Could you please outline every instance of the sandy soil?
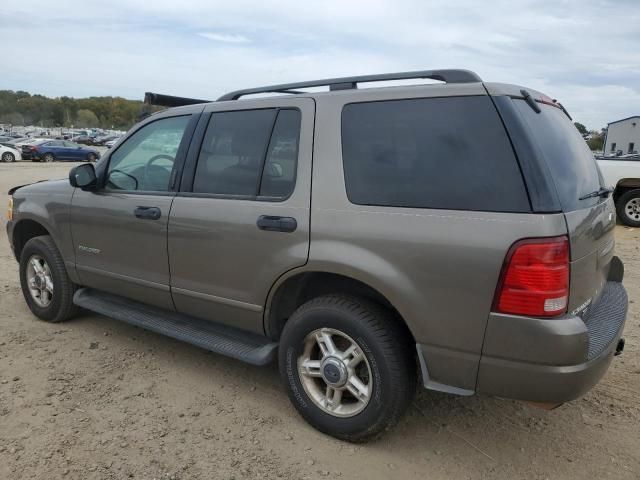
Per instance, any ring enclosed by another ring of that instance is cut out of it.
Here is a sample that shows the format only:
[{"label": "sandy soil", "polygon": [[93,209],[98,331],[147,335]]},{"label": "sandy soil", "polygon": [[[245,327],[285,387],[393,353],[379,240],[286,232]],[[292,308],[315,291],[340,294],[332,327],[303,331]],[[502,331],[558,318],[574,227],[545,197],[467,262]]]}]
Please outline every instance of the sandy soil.
[{"label": "sandy soil", "polygon": [[[355,447],[315,432],[296,414],[281,386],[276,367],[256,368],[96,315],[86,315],[64,324],[47,324],[30,315],[20,291],[17,264],[13,259],[3,230],[0,237],[0,479],[56,478],[91,479],[334,478],[527,479],[592,478],[640,479],[640,253],[640,231],[617,226],[617,251],[627,265],[625,283],[632,301],[626,327],[627,346],[624,355],[615,359],[606,377],[586,397],[549,412],[508,400],[478,396],[465,398],[421,391],[399,426],[375,443]],[[0,190],[40,179],[65,177],[71,164],[0,164]]]}]

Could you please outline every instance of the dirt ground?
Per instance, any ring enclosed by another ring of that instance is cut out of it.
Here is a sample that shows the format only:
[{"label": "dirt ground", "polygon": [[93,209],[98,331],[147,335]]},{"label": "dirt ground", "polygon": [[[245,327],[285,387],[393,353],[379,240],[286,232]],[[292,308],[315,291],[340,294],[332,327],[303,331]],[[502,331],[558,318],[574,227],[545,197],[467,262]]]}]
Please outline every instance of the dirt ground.
[{"label": "dirt ground", "polygon": [[[3,227],[0,241],[0,479],[195,479],[330,478],[526,479],[640,478],[640,231],[617,226],[617,252],[626,264],[625,282],[631,302],[625,333],[627,344],[624,355],[615,359],[607,375],[586,397],[548,412],[515,401],[479,396],[461,398],[422,390],[397,428],[375,443],[355,446],[327,437],[313,430],[297,415],[281,386],[276,366],[257,368],[97,315],[86,315],[63,324],[47,324],[30,315],[20,291],[17,264],[12,257]],[[0,191],[35,180],[65,177],[71,165],[21,163],[0,165]]]}]

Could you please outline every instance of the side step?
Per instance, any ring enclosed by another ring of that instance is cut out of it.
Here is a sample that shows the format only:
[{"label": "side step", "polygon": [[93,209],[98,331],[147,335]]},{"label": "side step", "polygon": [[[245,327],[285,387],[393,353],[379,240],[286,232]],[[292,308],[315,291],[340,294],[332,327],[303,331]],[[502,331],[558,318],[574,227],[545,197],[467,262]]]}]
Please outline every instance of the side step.
[{"label": "side step", "polygon": [[76,292],[73,299],[75,304],[85,309],[170,337],[192,344],[201,348],[259,366],[268,364],[273,360],[277,352],[278,344],[263,336],[181,314],[150,306],[118,296],[88,288],[82,288]]}]

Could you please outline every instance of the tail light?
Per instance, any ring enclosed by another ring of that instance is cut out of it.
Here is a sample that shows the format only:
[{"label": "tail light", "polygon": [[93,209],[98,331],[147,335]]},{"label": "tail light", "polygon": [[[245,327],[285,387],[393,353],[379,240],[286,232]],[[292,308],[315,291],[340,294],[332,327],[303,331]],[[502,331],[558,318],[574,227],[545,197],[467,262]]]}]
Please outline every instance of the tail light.
[{"label": "tail light", "polygon": [[516,242],[508,252],[498,285],[494,301],[494,311],[501,313],[546,317],[556,316],[566,312],[569,292],[569,242],[566,236],[551,238],[527,239]]},{"label": "tail light", "polygon": [[37,152],[38,150],[37,146],[31,146],[29,147],[32,152]]}]

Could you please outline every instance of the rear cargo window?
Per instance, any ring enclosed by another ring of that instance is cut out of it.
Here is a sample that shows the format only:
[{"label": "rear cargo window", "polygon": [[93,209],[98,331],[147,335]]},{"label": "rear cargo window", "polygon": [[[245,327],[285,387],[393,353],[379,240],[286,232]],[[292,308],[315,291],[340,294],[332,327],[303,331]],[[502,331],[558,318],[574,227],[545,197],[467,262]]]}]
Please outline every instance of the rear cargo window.
[{"label": "rear cargo window", "polygon": [[549,105],[539,104],[541,112],[537,113],[523,100],[514,100],[515,105],[525,120],[535,139],[544,157],[556,187],[561,206],[564,211],[571,211],[592,206],[601,201],[598,197],[582,200],[578,198],[597,190],[602,186],[595,158],[584,140],[569,118],[559,108]]},{"label": "rear cargo window", "polygon": [[512,212],[529,212],[530,205],[520,170],[508,138],[495,109],[488,97],[473,96],[385,101],[349,104],[344,107],[342,115],[342,144],[345,180],[348,198],[354,204],[425,208]]}]

